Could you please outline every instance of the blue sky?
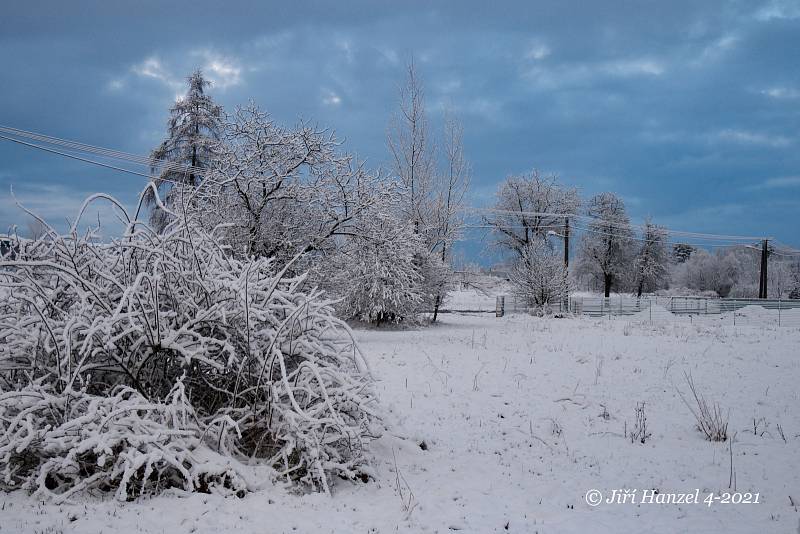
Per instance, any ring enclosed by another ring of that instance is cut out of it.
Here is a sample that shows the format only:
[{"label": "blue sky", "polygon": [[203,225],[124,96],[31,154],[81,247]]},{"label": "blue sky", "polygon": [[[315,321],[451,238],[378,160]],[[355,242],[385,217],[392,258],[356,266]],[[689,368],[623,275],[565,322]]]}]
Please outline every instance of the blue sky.
[{"label": "blue sky", "polygon": [[[535,168],[558,174],[563,182],[579,187],[585,197],[607,189],[623,196],[634,222],[651,215],[655,222],[683,230],[773,236],[786,243],[800,246],[800,1],[683,2],[665,2],[285,2],[211,2],[42,2],[6,3],[0,23],[0,123],[144,155],[163,138],[169,105],[184,89],[184,76],[198,66],[214,81],[213,96],[228,108],[251,99],[287,125],[302,117],[335,129],[348,148],[376,167],[388,162],[384,136],[403,76],[403,65],[413,54],[424,80],[433,126],[446,104],[455,109],[464,122],[466,152],[473,169],[472,204],[490,204],[498,180]],[[24,221],[8,193],[12,185],[19,200],[57,222],[73,215],[83,196],[102,189],[130,204],[143,184],[137,179],[0,141],[0,227]]]}]

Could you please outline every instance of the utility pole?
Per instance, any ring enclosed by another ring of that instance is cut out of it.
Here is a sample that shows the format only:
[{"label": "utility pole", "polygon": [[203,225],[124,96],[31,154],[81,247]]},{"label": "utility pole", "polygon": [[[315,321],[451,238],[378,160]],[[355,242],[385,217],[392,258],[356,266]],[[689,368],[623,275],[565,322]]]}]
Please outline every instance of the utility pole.
[{"label": "utility pole", "polygon": [[760,268],[759,293],[759,299],[767,299],[767,282],[768,250],[768,240],[764,239],[762,242],[761,263]]}]

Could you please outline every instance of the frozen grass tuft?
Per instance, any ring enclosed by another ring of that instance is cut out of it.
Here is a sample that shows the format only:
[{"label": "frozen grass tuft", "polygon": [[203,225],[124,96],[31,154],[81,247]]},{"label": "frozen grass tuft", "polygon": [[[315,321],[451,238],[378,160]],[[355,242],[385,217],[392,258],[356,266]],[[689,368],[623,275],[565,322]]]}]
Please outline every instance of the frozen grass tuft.
[{"label": "frozen grass tuft", "polygon": [[681,398],[694,416],[697,423],[697,427],[705,436],[707,440],[719,442],[726,441],[728,438],[727,430],[728,426],[729,414],[723,412],[719,404],[715,402],[709,403],[704,396],[698,389],[690,373],[684,373],[685,379],[694,400],[694,406],[679,392]]},{"label": "frozen grass tuft", "polygon": [[635,404],[635,421],[633,429],[629,436],[632,443],[639,442],[643,445],[651,435],[648,431],[646,414],[645,409],[645,402]]}]

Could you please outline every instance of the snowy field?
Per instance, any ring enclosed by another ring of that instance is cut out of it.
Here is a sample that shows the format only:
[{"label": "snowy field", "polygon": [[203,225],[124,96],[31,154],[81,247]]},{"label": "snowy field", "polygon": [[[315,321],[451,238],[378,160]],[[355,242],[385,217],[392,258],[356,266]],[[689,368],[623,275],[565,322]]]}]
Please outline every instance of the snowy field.
[{"label": "snowy field", "polygon": [[[171,493],[140,502],[122,503],[92,495],[62,506],[37,502],[22,493],[0,494],[0,533],[223,532],[259,533],[524,532],[797,532],[800,515],[800,361],[800,329],[737,327],[726,324],[652,324],[621,319],[541,319],[520,315],[506,316],[444,314],[438,326],[413,330],[357,330],[357,335],[372,364],[389,431],[371,446],[376,480],[368,484],[339,482],[331,498],[320,494],[296,496],[278,485],[240,500],[213,495]],[[759,493],[759,504],[604,504],[591,508],[584,499],[587,490],[656,489],[660,492],[728,492],[733,469],[737,491]],[[690,372],[702,393],[730,411],[729,433],[735,436],[731,460],[730,443],[706,442],[676,388],[688,394],[683,372]],[[625,438],[634,426],[636,404],[644,401],[649,437],[644,444]]]}]

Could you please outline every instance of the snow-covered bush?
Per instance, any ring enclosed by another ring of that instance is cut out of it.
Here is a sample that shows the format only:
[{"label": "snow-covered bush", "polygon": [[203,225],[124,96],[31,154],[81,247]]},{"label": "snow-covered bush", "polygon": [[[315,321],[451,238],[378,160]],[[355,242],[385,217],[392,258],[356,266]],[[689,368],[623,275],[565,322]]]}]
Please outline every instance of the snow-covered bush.
[{"label": "snow-covered bush", "polygon": [[290,264],[276,266],[270,258],[239,258],[228,253],[213,233],[178,213],[161,235],[133,219],[112,198],[96,194],[84,206],[102,197],[114,203],[129,222],[123,236],[107,244],[97,244],[95,232],[77,233],[77,222],[65,236],[50,229],[39,239],[23,243],[15,260],[0,260],[0,285],[10,292],[0,306],[0,482],[7,486],[63,495],[85,488],[116,489],[120,498],[173,485],[202,492],[215,484],[239,492],[252,488],[242,463],[274,467],[274,474],[328,492],[330,477],[365,478],[364,444],[375,432],[377,416],[368,368],[346,324],[334,316],[332,305],[320,291],[301,289],[304,277],[286,275]]},{"label": "snow-covered bush", "polygon": [[719,296],[715,291],[690,289],[682,286],[678,286],[667,289],[661,289],[654,292],[654,295],[659,296],[690,296],[712,298],[718,298]]},{"label": "snow-covered bush", "polygon": [[340,316],[378,324],[399,322],[414,315],[426,301],[423,286],[424,279],[416,258],[423,247],[422,240],[409,225],[400,222],[388,212],[381,209],[372,209],[358,222],[359,231],[342,244],[323,266],[330,286],[342,297],[337,305]]},{"label": "snow-covered bush", "polygon": [[163,402],[151,402],[137,391],[127,386],[117,386],[105,395],[91,395],[83,388],[58,391],[55,383],[40,379],[19,389],[0,394],[0,415],[4,420],[2,427],[4,435],[0,443],[1,484],[8,488],[22,488],[34,491],[41,497],[52,497],[60,501],[79,491],[91,488],[116,488],[116,496],[123,500],[171,487],[204,491],[215,490],[243,495],[249,484],[224,458],[203,446],[196,415],[187,397],[183,382],[180,378]]},{"label": "snow-covered bush", "polygon": [[569,290],[569,283],[567,271],[562,258],[557,254],[553,250],[544,239],[536,239],[532,244],[525,246],[522,250],[522,255],[511,272],[511,281],[517,293],[526,301],[527,305],[533,307],[538,311],[548,311],[551,306],[567,298]]}]

